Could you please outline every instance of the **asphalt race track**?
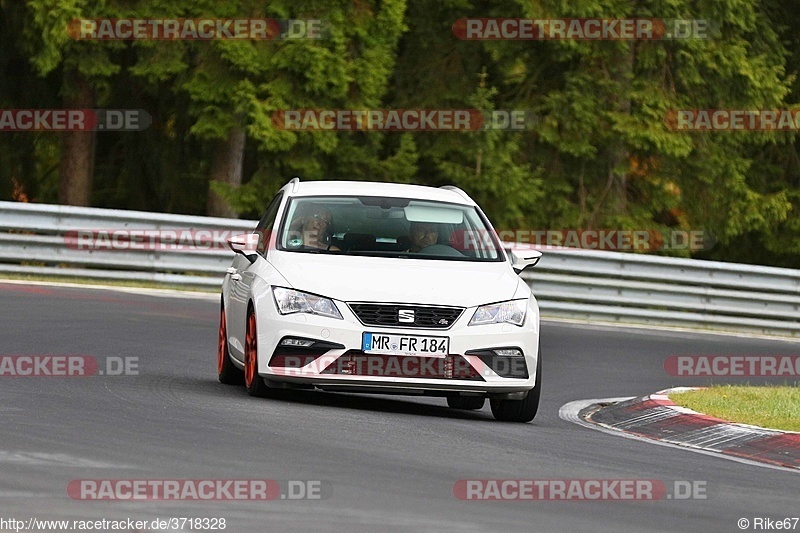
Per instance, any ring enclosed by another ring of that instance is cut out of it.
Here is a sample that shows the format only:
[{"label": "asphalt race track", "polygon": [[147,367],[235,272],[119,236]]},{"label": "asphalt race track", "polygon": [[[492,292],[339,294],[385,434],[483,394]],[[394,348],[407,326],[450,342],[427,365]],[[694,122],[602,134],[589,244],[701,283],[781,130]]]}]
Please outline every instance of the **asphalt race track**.
[{"label": "asphalt race track", "polygon": [[[797,355],[800,345],[781,341],[701,334],[543,322],[544,385],[539,415],[531,424],[496,423],[487,406],[479,413],[448,410],[443,399],[315,393],[295,394],[280,400],[250,398],[242,387],[224,386],[217,381],[215,360],[219,299],[189,299],[80,288],[0,283],[0,355],[88,355],[98,358],[138,358],[138,375],[71,377],[0,377],[0,518],[82,519],[226,518],[226,531],[241,532],[320,530],[353,531],[425,531],[662,532],[667,531],[734,532],[739,519],[800,517],[800,474],[770,469],[617,437],[561,421],[558,408],[572,400],[643,395],[672,386],[709,384],[710,379],[668,377],[662,366],[668,355],[738,354]],[[70,481],[85,479],[258,479],[322,481],[329,492],[322,500],[222,501],[91,501],[71,499],[66,489]],[[460,479],[635,479],[703,481],[708,499],[643,501],[461,501],[453,495],[453,485]]]}]

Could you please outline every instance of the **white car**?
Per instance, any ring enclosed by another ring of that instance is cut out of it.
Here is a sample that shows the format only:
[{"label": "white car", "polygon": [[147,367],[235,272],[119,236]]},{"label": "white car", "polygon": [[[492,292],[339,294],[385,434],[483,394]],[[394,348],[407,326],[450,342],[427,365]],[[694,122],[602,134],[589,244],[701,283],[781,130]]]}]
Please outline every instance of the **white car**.
[{"label": "white car", "polygon": [[540,251],[505,249],[479,206],[463,190],[448,186],[440,188],[373,182],[300,182],[296,177],[279,191],[253,233],[232,238],[229,245],[237,254],[223,281],[218,350],[218,379],[225,384],[244,383],[251,396],[268,396],[286,388],[446,397],[450,408],[481,409],[487,397],[497,420],[527,422],[536,417],[541,387],[539,308],[530,288],[517,274],[539,260]]}]

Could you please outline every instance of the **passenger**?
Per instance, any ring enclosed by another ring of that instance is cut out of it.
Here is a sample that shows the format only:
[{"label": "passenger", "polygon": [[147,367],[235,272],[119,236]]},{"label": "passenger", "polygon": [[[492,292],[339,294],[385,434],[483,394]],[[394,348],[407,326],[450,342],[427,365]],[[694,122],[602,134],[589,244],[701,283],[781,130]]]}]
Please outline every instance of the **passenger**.
[{"label": "passenger", "polygon": [[411,245],[408,251],[411,252],[418,252],[424,248],[438,243],[439,235],[437,224],[433,223],[419,222],[412,222],[410,226],[410,236]]}]

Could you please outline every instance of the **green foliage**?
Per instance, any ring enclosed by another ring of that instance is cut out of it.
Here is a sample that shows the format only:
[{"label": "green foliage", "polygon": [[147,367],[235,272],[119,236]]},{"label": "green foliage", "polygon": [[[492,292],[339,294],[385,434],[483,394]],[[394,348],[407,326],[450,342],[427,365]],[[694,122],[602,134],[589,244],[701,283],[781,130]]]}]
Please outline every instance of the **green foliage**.
[{"label": "green foliage", "polygon": [[[0,100],[4,107],[57,107],[71,89],[69,73],[77,73],[93,85],[99,106],[147,109],[155,119],[149,131],[135,134],[97,133],[94,203],[98,205],[197,213],[204,212],[212,146],[240,124],[247,128],[243,186],[210,185],[244,216],[258,217],[275,191],[295,174],[304,179],[350,179],[461,186],[479,202],[499,228],[601,228],[710,231],[719,242],[715,248],[696,256],[800,267],[800,165],[795,134],[779,132],[675,132],[664,119],[676,109],[780,109],[800,105],[800,38],[790,24],[800,16],[797,0],[721,0],[716,2],[688,0],[427,0],[190,0],[30,0],[26,3],[0,0]],[[241,17],[320,19],[326,23],[324,40],[220,41],[75,41],[67,32],[69,20],[82,17],[146,18]],[[708,19],[716,26],[711,39],[636,41],[464,41],[453,36],[453,22],[471,17]],[[469,132],[292,132],[275,127],[274,112],[295,109],[411,109],[526,110],[535,118],[525,131],[484,130]],[[0,196],[12,195],[11,178],[39,202],[55,200],[58,136],[45,133],[0,136]]]}]

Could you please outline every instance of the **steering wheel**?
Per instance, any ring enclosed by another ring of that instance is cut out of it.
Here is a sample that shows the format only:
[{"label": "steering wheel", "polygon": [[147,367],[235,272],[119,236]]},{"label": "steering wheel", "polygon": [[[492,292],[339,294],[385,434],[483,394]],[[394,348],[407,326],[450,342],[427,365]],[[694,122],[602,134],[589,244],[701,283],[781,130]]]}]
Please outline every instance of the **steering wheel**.
[{"label": "steering wheel", "polygon": [[442,256],[455,257],[466,257],[466,256],[452,247],[448,245],[442,244],[432,244],[421,249],[416,253],[425,254]]}]

